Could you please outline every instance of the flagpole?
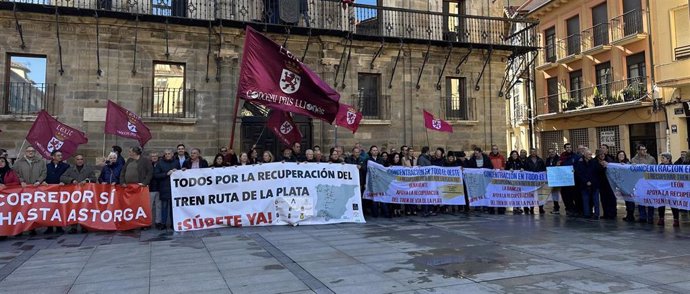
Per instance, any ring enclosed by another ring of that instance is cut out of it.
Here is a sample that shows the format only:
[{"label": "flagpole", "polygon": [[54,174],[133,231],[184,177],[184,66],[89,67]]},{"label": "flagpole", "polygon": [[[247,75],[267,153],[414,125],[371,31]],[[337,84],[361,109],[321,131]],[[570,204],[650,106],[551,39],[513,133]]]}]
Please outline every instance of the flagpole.
[{"label": "flagpole", "polygon": [[429,145],[430,145],[428,132],[428,128],[425,127],[425,131],[426,135],[427,146],[430,147]]},{"label": "flagpole", "polygon": [[22,151],[26,142],[26,139],[24,139],[21,145],[19,150],[17,150],[17,154],[15,154],[17,157],[18,158]]},{"label": "flagpole", "polygon": [[102,151],[103,157],[105,157],[105,153],[106,139],[106,134],[104,131],[103,138]]},{"label": "flagpole", "polygon": [[229,148],[234,150],[234,140],[235,136],[236,122],[238,113],[239,101],[239,97],[236,96],[234,106],[234,110],[232,122],[231,132]]},{"label": "flagpole", "polygon": [[265,123],[260,134],[257,140],[253,146],[252,148],[253,150],[260,141],[266,129],[266,125]]},{"label": "flagpole", "polygon": [[336,125],[334,125],[334,147],[339,145],[338,144],[337,142],[338,140],[338,126]]}]

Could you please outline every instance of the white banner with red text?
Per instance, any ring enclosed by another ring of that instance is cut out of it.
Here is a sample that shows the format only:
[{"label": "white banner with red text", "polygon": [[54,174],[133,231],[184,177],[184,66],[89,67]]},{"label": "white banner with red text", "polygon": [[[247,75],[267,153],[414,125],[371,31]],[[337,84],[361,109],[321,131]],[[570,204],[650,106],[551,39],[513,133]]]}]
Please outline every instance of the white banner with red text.
[{"label": "white banner with red text", "polygon": [[364,198],[378,202],[415,205],[465,205],[462,171],[460,167],[440,167],[436,166],[414,167],[407,167],[397,166],[385,167],[372,161],[368,161],[367,180]]},{"label": "white banner with red text", "polygon": [[654,207],[666,206],[686,210],[690,210],[690,165],[640,165],[620,164],[608,163],[606,172],[609,182],[615,194],[621,196],[624,200],[633,201],[640,205]]},{"label": "white banner with red text", "polygon": [[355,165],[320,163],[289,163],[285,162],[220,168],[192,169],[174,172],[171,176],[172,199],[174,227],[175,231],[186,231],[217,228],[231,226],[237,227],[300,224],[364,223],[360,193],[359,174]]},{"label": "white banner with red text", "polygon": [[78,224],[90,229],[101,230],[128,230],[151,225],[150,208],[150,199],[148,187],[141,187],[137,185],[130,185],[126,187],[107,184],[74,184],[72,185],[50,185],[28,186],[24,188],[20,186],[9,186],[0,190],[0,236],[11,236],[39,227],[56,226],[61,227]]},{"label": "white banner with red text", "polygon": [[546,172],[506,171],[502,170],[480,169],[463,169],[464,176],[471,207],[472,206],[505,207],[531,207],[544,205],[550,195],[551,190],[548,186]]}]

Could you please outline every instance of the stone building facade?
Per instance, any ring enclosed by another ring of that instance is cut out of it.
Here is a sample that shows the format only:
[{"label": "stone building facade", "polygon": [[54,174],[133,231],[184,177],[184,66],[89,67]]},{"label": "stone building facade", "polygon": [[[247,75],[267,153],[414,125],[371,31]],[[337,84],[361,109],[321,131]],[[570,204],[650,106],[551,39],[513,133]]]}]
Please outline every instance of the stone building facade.
[{"label": "stone building facade", "polygon": [[[512,22],[502,17],[503,0],[470,5],[460,1],[381,1],[377,7],[359,4],[347,7],[339,1],[295,1],[308,4],[309,17],[289,26],[265,12],[272,1],[185,1],[186,6],[175,8],[176,1],[162,1],[164,7],[134,6],[132,1],[32,1],[6,1],[0,4],[0,27],[5,37],[0,39],[1,96],[0,147],[16,155],[36,116],[31,110],[9,102],[15,85],[8,79],[12,61],[41,60],[45,62],[43,86],[41,105],[57,119],[86,133],[90,142],[79,149],[90,158],[100,156],[113,145],[134,146],[134,141],[103,134],[105,107],[109,99],[141,115],[154,135],[146,147],[151,150],[175,147],[179,143],[203,149],[201,153],[211,157],[220,146],[227,146],[230,140],[245,25],[252,25],[278,43],[282,43],[325,80],[340,92],[342,102],[356,106],[366,114],[356,134],[317,120],[303,119],[305,145],[350,146],[357,142],[398,148],[402,145],[444,147],[448,150],[469,150],[470,146],[506,145],[506,122],[505,99],[497,97],[508,59],[535,49],[532,44],[515,43],[513,37],[534,33],[529,28],[513,36],[506,33]],[[259,126],[266,118],[240,103],[233,149],[245,151],[260,137],[259,129],[247,127],[252,122]],[[422,115],[423,108],[454,125],[453,134],[425,132]],[[275,143],[259,142],[259,148],[276,149]],[[463,63],[456,73],[456,66],[464,59]]]}]

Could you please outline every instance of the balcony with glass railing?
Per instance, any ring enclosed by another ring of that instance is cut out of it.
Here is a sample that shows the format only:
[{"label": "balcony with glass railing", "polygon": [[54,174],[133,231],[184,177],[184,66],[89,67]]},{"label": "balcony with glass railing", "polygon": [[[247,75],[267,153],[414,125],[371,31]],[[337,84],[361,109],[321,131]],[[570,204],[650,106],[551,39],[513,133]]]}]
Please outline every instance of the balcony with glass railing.
[{"label": "balcony with glass railing", "polygon": [[645,13],[641,10],[631,10],[610,20],[611,27],[612,45],[626,45],[646,38],[647,34],[645,27]]},{"label": "balcony with glass railing", "polygon": [[559,91],[559,93],[545,96],[537,98],[538,102],[537,109],[539,115],[564,112],[587,109],[593,109],[605,106],[625,103],[644,99],[648,97],[648,81],[646,77],[637,77],[623,80],[619,80],[594,86],[566,91]]}]

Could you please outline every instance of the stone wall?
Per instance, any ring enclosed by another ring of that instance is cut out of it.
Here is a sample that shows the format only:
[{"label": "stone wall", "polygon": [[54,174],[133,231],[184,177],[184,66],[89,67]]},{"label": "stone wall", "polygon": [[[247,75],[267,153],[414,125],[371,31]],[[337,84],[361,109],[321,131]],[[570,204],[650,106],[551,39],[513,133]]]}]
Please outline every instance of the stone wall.
[{"label": "stone wall", "polygon": [[[221,35],[218,27],[213,28],[207,81],[208,28],[184,26],[172,23],[167,26],[169,56],[166,57],[165,24],[139,22],[135,62],[134,49],[135,22],[130,20],[100,18],[100,65],[104,74],[97,76],[95,17],[60,16],[60,28],[64,74],[60,76],[54,15],[18,13],[27,47],[22,50],[11,12],[1,11],[0,26],[6,37],[0,39],[0,50],[5,57],[12,53],[47,55],[47,82],[56,84],[55,101],[49,104],[49,111],[61,121],[86,132],[90,141],[80,149],[88,156],[99,156],[113,144],[128,146],[136,142],[109,135],[103,136],[103,121],[84,121],[84,109],[105,108],[108,98],[137,113],[142,109],[142,87],[152,86],[154,61],[180,62],[186,65],[185,87],[196,90],[196,119],[146,119],[154,137],[146,147],[157,150],[183,143],[190,147],[201,147],[203,154],[214,154],[219,146],[228,144],[243,41],[243,30],[225,27]],[[459,74],[455,75],[455,66],[468,50],[455,47],[441,79],[441,91],[435,88],[448,51],[447,47],[431,47],[429,59],[416,90],[417,79],[427,49],[426,45],[405,44],[393,78],[392,88],[388,88],[400,44],[385,44],[381,54],[370,68],[373,56],[381,44],[377,42],[354,41],[343,89],[341,79],[345,69],[340,69],[337,88],[344,103],[355,104],[357,96],[357,72],[381,74],[381,95],[389,99],[382,120],[364,120],[357,134],[341,129],[337,133],[338,145],[351,146],[355,143],[384,145],[397,148],[404,144],[415,145],[418,150],[428,142],[423,124],[422,108],[438,115],[441,110],[441,97],[445,95],[445,77],[450,76],[466,77],[469,97],[476,103],[474,121],[453,122],[456,132],[452,134],[428,132],[430,146],[441,146],[451,150],[468,150],[473,143],[484,148],[493,143],[505,147],[506,135],[505,100],[496,95],[504,74],[507,52],[494,52],[476,92],[474,88],[488,51],[474,50]],[[333,86],[337,67],[343,52],[342,38],[328,36],[312,36],[304,62]],[[0,116],[1,141],[0,147],[11,150],[19,148],[35,117]],[[314,120],[314,144],[329,146],[335,144],[335,127]],[[293,35],[288,40],[288,48],[298,56],[303,56],[308,37]],[[285,35],[268,34],[281,44]],[[0,58],[0,68],[7,69],[7,58]],[[235,146],[239,145],[239,119]],[[220,72],[216,81],[218,56]],[[223,48],[218,55],[220,42]]]}]

